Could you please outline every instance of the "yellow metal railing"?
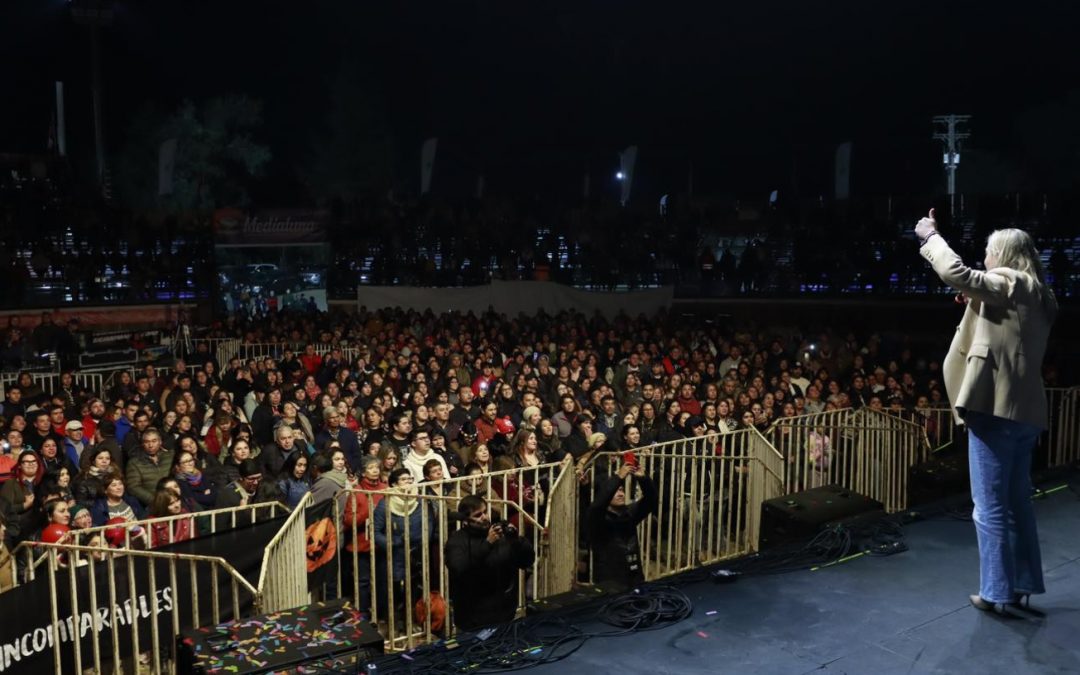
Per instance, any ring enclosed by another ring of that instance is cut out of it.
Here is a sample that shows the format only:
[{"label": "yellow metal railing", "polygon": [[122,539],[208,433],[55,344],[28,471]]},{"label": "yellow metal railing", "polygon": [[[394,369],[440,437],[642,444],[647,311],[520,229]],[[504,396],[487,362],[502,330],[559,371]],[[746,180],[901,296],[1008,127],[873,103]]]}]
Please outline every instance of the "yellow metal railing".
[{"label": "yellow metal railing", "polygon": [[[644,579],[656,579],[757,551],[763,501],[816,486],[835,483],[878,500],[892,513],[906,507],[908,470],[956,435],[950,417],[938,411],[919,417],[871,411],[843,410],[777,420],[765,434],[752,429],[669,442],[636,449],[636,459],[657,486],[657,511],[638,526]],[[598,483],[615,473],[623,461],[622,453],[598,453],[578,465],[558,462],[418,485],[419,534],[407,519],[402,534],[407,546],[395,545],[392,531],[384,531],[385,546],[377,546],[373,520],[374,503],[397,492],[349,490],[336,499],[334,513],[341,550],[337,577],[319,591],[322,598],[348,597],[383,629],[389,649],[406,649],[454,634],[452,610],[440,627],[431,606],[449,595],[450,583],[442,548],[458,524],[450,517],[463,497],[474,493],[487,499],[492,515],[514,522],[537,554],[533,565],[519,574],[518,614],[528,602],[563,593],[595,578],[591,553],[581,539],[583,510],[592,503]],[[75,591],[75,570],[81,566],[106,576],[108,591],[98,598],[98,585],[90,589],[91,612],[115,612],[116,598],[148,590],[134,587],[136,566],[143,564],[153,612],[169,612],[173,634],[184,626],[217,624],[227,606],[233,616],[284,609],[308,603],[304,508],[292,512],[265,550],[258,585],[250,584],[223,559],[137,549],[129,523],[120,549],[85,545],[110,526],[74,532],[68,545],[22,544],[12,552],[22,579],[31,580],[44,569],[50,571],[50,606],[56,631],[63,620],[57,598],[58,583]],[[173,666],[159,661],[159,648],[172,638],[161,636],[155,622],[148,642],[139,640],[137,625],[131,626],[132,654],[121,654],[119,634],[95,640],[90,653],[82,654],[79,642],[54,645],[57,673],[62,663],[60,649],[75,650],[66,660],[97,672],[122,672],[140,657],[151,660],[153,673]],[[1080,455],[1080,389],[1050,389],[1051,425],[1043,440],[1051,467],[1075,463]],[[275,503],[141,521],[144,531],[164,525],[171,534],[182,519],[203,523],[199,535],[275,517],[288,511]],[[168,583],[173,589],[184,575],[191,581],[190,597],[174,597],[170,607],[158,608],[156,590]],[[353,499],[368,502],[367,518],[345,520],[341,506]],[[629,500],[642,497],[629,477],[625,483]],[[394,575],[394,560],[403,562],[403,574]],[[927,419],[942,420],[931,435]],[[344,543],[371,542],[366,550]],[[212,612],[203,611],[209,592]]]}]

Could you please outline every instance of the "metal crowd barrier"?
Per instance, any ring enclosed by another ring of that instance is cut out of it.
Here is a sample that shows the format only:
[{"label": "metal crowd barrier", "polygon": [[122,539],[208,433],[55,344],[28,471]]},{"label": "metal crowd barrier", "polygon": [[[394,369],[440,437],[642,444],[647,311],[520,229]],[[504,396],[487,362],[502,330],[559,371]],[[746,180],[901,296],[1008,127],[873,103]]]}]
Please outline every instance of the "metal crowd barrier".
[{"label": "metal crowd barrier", "polygon": [[[243,360],[272,358],[276,359],[280,357],[286,349],[290,349],[298,356],[302,355],[306,347],[306,342],[251,343],[247,343],[236,340],[227,341],[223,340],[217,344],[216,350],[219,364],[224,368],[231,358],[237,357]],[[323,356],[336,348],[341,350],[343,358],[350,363],[359,356],[361,349],[355,346],[337,346],[327,343],[313,343],[316,355]]]},{"label": "metal crowd barrier", "polygon": [[1040,440],[1040,446],[1046,449],[1048,467],[1062,467],[1080,463],[1080,387],[1071,387],[1067,388],[1047,388],[1050,419],[1048,432]]},{"label": "metal crowd barrier", "polygon": [[265,548],[258,585],[261,596],[261,610],[266,613],[281,611],[309,603],[306,551],[305,509],[312,499],[308,492],[288,517],[280,530]]},{"label": "metal crowd barrier", "polygon": [[[105,525],[69,531],[65,544],[109,550],[110,545],[105,534],[110,531],[122,530],[123,539],[115,547],[122,550],[145,550],[150,548],[153,529],[156,524],[168,534],[168,543],[173,543],[179,525],[184,524],[186,531],[202,536],[230,530],[242,525],[248,525],[278,517],[289,512],[286,506],[278,502],[268,502],[250,505],[132,521],[122,525]],[[12,553],[13,560],[22,558],[22,569],[28,580],[33,580],[37,570],[46,558],[36,547],[34,542],[23,542],[16,547]],[[98,541],[96,545],[90,545],[96,537]]]},{"label": "metal crowd barrier", "polygon": [[929,446],[931,453],[943,450],[951,446],[955,440],[960,430],[954,421],[951,408],[928,408],[900,412],[884,411],[889,414],[913,423],[922,428]]},{"label": "metal crowd barrier", "polygon": [[[53,391],[59,388],[60,377],[58,372],[42,372],[30,371],[30,375],[33,383],[38,386],[44,391],[49,392]],[[5,373],[0,373],[0,395],[6,396],[7,387],[18,382],[22,372],[7,372]]]},{"label": "metal crowd barrier", "polygon": [[[658,511],[638,527],[645,580],[652,580],[757,551],[762,502],[818,485],[838,483],[882,502],[891,513],[905,508],[908,470],[950,439],[951,419],[929,435],[925,420],[866,410],[843,410],[778,420],[763,436],[755,428],[637,448],[637,460],[657,485]],[[392,531],[382,532],[388,544],[377,547],[371,508],[366,519],[346,521],[341,505],[353,500],[380,501],[400,492],[352,490],[339,494],[334,506],[341,560],[334,578],[315,594],[323,599],[346,597],[371,614],[392,649],[406,649],[454,634],[452,607],[440,627],[431,606],[450,597],[450,581],[443,557],[444,543],[457,526],[449,517],[466,494],[485,496],[492,514],[514,523],[533,545],[537,561],[519,577],[518,614],[528,602],[570,591],[578,581],[593,581],[596,572],[587,541],[582,540],[583,511],[594,501],[598,482],[617,471],[622,453],[599,453],[581,464],[548,464],[418,485],[416,497],[421,510],[419,543],[395,552]],[[122,548],[108,548],[104,543],[105,526],[74,532],[66,545],[23,543],[13,551],[12,562],[20,562],[16,583],[29,581],[48,569],[54,633],[61,630],[58,583],[75,590],[75,569],[86,566],[108,576],[107,598],[90,589],[91,616],[116,611],[117,601],[136,594],[134,568],[144,565],[152,612],[168,612],[174,634],[189,611],[194,625],[219,624],[225,610],[238,617],[250,605],[252,615],[309,603],[304,508],[294,510],[265,550],[259,583],[254,587],[222,559],[138,549],[129,523]],[[91,654],[81,654],[79,641],[53,641],[56,672],[61,671],[61,649],[71,649],[78,668],[104,672],[135,671],[131,664],[149,654],[153,673],[175,666],[159,660],[162,637],[154,623],[149,642],[139,640],[137,624],[125,628],[131,633],[131,661],[122,653],[119,633],[94,641]],[[1080,449],[1080,388],[1050,389],[1051,427],[1043,441],[1053,467],[1076,462]],[[270,503],[140,521],[145,531],[164,524],[171,539],[177,521],[188,520],[204,534],[286,513],[282,504]],[[156,591],[164,577],[174,589],[185,574],[191,583],[191,598],[174,596],[170,607],[158,607]],[[356,541],[359,534],[371,542],[370,553],[346,550],[345,543]],[[117,586],[116,569],[126,569],[127,589]],[[404,578],[394,578],[394,559],[403,561]],[[414,537],[407,520],[402,534],[406,543]],[[210,613],[204,603],[208,585],[213,602]],[[635,499],[632,479],[627,479],[628,499]],[[156,566],[168,564],[165,578]]]},{"label": "metal crowd barrier", "polygon": [[[105,373],[96,371],[73,371],[73,380],[78,386],[91,391],[96,395],[100,395],[104,385]],[[29,372],[33,382],[46,392],[53,392],[59,390],[61,382],[61,374],[56,372]],[[18,382],[21,372],[11,372],[7,373],[0,373],[0,400],[6,395],[6,391],[9,386]]]},{"label": "metal crowd barrier", "polygon": [[895,415],[863,408],[859,410],[846,409],[778,419],[768,430],[768,437],[772,444],[786,459],[785,492],[790,493],[836,483],[881,502],[889,514],[907,508],[907,485],[910,468],[925,461],[929,452],[924,427]]},{"label": "metal crowd barrier", "polygon": [[[1080,462],[1080,387],[1050,387],[1046,389],[1049,415],[1047,432],[1040,436],[1035,465],[1053,468],[1068,466]],[[965,432],[962,426],[955,424],[950,408],[935,408],[921,411],[907,411],[898,415],[903,419],[916,423],[924,429],[932,453],[948,448]]]},{"label": "metal crowd barrier", "polygon": [[[187,616],[189,627],[211,626],[250,613],[258,614],[257,591],[240,573],[221,557],[38,543],[37,547],[44,549],[48,567],[50,625],[54,670],[57,675],[64,673],[65,649],[69,649],[75,672],[113,673],[138,672],[141,666],[156,674],[175,671],[176,661],[163,659],[181,628],[182,617]],[[140,637],[140,622],[132,617],[140,612],[151,621],[149,641]],[[63,606],[68,619],[61,619],[60,584],[65,584],[70,603]],[[83,654],[81,637],[88,629],[93,631],[90,654]],[[96,580],[80,589],[78,572],[85,565],[88,579]],[[157,616],[168,613],[169,629],[163,635]],[[122,634],[127,634],[131,652],[125,655],[121,648]],[[99,633],[105,624],[109,627],[110,638],[104,645]],[[137,588],[136,577],[146,574],[147,588]],[[185,599],[179,596],[181,578],[191,596]],[[90,598],[86,607],[80,601],[80,590]],[[106,588],[104,597],[99,597],[102,581]]]},{"label": "metal crowd barrier", "polygon": [[[783,495],[783,459],[756,429],[724,433],[651,445],[636,450],[637,461],[656,487],[658,502],[656,513],[638,526],[642,571],[647,582],[742,555],[758,550],[761,502]],[[585,465],[580,479],[582,498],[573,502],[587,508],[594,504],[597,486],[614,474],[622,463],[622,453],[599,453]],[[590,583],[596,578],[593,557],[585,541],[577,557],[586,564]],[[624,486],[628,502],[642,498],[642,489],[628,475]],[[583,523],[585,514],[580,513],[574,522]]]},{"label": "metal crowd barrier", "polygon": [[[518,613],[522,611],[527,601],[570,591],[574,581],[574,555],[577,533],[575,513],[577,486],[571,465],[554,463],[445,480],[438,483],[420,483],[416,496],[421,514],[418,544],[394,547],[390,518],[386,522],[387,531],[376,533],[374,525],[374,504],[402,493],[398,490],[373,491],[355,490],[345,492],[346,512],[350,500],[368,501],[368,518],[345,523],[340,501],[335,502],[335,519],[346,542],[356,542],[359,534],[372,544],[365,556],[354,546],[352,553],[342,547],[342,562],[337,579],[323,591],[330,597],[349,597],[356,606],[371,612],[372,620],[380,626],[390,649],[403,649],[437,639],[441,633],[453,635],[452,613],[445,616],[445,628],[433,624],[432,604],[450,597],[450,580],[443,558],[443,546],[457,526],[450,517],[463,497],[473,494],[486,498],[491,514],[516,525],[521,537],[527,537],[537,557],[532,565],[519,580]],[[406,519],[402,540],[408,542],[417,534]],[[394,560],[404,563],[404,578],[394,578]],[[387,541],[385,547],[375,545],[379,534]],[[417,603],[424,609],[422,618],[417,617]]]}]

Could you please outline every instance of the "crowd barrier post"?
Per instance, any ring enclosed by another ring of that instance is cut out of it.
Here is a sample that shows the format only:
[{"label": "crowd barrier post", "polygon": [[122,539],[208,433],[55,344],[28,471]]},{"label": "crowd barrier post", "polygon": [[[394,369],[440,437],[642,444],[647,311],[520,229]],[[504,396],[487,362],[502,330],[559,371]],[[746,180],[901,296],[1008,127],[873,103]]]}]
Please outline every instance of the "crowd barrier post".
[{"label": "crowd barrier post", "polygon": [[[783,480],[781,456],[755,429],[666,442],[635,449],[638,462],[657,489],[657,511],[639,525],[638,533],[643,573],[647,582],[753,552],[757,547],[761,502],[781,493]],[[587,509],[594,503],[597,486],[616,472],[622,461],[622,453],[603,452],[591,457],[583,466],[581,508]],[[590,582],[599,578],[588,542],[582,542],[585,547],[578,556],[585,562]],[[625,486],[628,501],[642,498],[642,492],[628,475]],[[585,515],[580,513],[576,521],[583,522]]]},{"label": "crowd barrier post", "polygon": [[767,437],[786,459],[785,493],[791,493],[832,484],[837,484],[883,503],[887,512],[896,512],[907,508],[907,483],[910,468],[927,460],[929,449],[924,426],[888,412],[879,412],[864,408],[859,410],[845,409],[778,419],[768,428]]},{"label": "crowd barrier post", "polygon": [[[452,611],[446,613],[444,626],[433,625],[433,604],[441,600],[449,606],[450,580],[443,556],[443,547],[457,525],[451,517],[462,498],[473,493],[486,499],[491,516],[517,525],[520,536],[528,538],[537,556],[531,568],[520,572],[517,606],[519,614],[530,600],[570,590],[573,580],[573,558],[577,533],[577,520],[571,517],[574,499],[563,499],[574,485],[573,474],[564,463],[534,466],[416,485],[415,497],[394,488],[381,491],[347,490],[344,500],[335,500],[336,520],[346,546],[342,546],[336,595],[349,598],[362,610],[368,612],[385,636],[388,649],[400,650],[454,633]],[[341,503],[349,510],[349,500],[366,500],[369,505],[387,499],[404,496],[417,499],[420,516],[418,537],[413,522],[405,518],[401,531],[391,530],[391,519],[386,520],[387,531],[375,532],[374,506],[369,506],[367,520],[346,522]],[[357,535],[363,535],[371,547],[363,556],[356,545],[350,552],[346,544],[357,541]],[[553,556],[570,563],[565,569],[551,560]],[[395,531],[402,541],[410,545],[395,544]],[[323,592],[332,591],[335,586],[326,585]],[[370,585],[362,586],[361,577]],[[375,544],[381,538],[385,546]]]},{"label": "crowd barrier post", "polygon": [[261,610],[265,613],[281,611],[309,603],[311,598],[308,588],[306,550],[306,533],[305,510],[311,499],[310,491],[286,519],[282,527],[265,548],[258,584],[259,595],[262,600]]},{"label": "crowd barrier post", "polygon": [[[60,675],[65,672],[65,648],[69,648],[75,672],[136,672],[142,666],[157,674],[176,671],[176,661],[163,656],[172,653],[173,637],[180,632],[187,609],[191,609],[189,628],[220,624],[226,617],[223,607],[235,618],[243,617],[242,607],[250,605],[250,614],[258,614],[260,605],[258,590],[226,561],[219,557],[45,543],[33,544],[44,550],[43,559],[48,562],[49,614],[54,672]],[[192,596],[186,604],[177,592],[182,568],[186,568]],[[81,606],[78,571],[85,566],[88,579],[96,580],[84,590],[89,607]],[[204,591],[209,576],[212,607],[205,615],[199,611],[198,594]],[[140,637],[139,621],[132,619],[140,613],[149,620],[149,636]],[[136,583],[137,574],[145,571],[147,582],[146,595],[141,598]],[[69,599],[62,617],[60,590],[66,582]],[[167,613],[170,632],[163,634],[156,618]],[[130,654],[123,653],[120,640],[123,632],[130,636]],[[83,651],[82,638],[88,632],[93,634],[88,655]],[[99,597],[98,585],[104,575],[106,597]],[[109,626],[110,639],[102,640],[102,627]],[[226,598],[221,589],[222,578],[227,579]],[[166,568],[165,578],[159,580],[159,569]],[[120,584],[119,571],[126,577],[126,584]],[[170,593],[158,595],[167,588]]]},{"label": "crowd barrier post", "polygon": [[1065,467],[1080,462],[1080,387],[1057,388],[1047,388],[1049,415],[1050,415],[1047,433],[1040,438],[1040,446],[1046,454],[1048,467]]}]

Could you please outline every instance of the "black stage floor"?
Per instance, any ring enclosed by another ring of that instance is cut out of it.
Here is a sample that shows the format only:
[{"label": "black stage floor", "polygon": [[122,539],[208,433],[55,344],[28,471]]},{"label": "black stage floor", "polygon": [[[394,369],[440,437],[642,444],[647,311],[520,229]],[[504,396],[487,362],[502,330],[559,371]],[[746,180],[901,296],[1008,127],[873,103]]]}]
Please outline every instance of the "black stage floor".
[{"label": "black stage floor", "polygon": [[[694,604],[691,618],[656,631],[590,641],[567,659],[530,670],[537,673],[627,673],[688,675],[698,673],[855,674],[1080,673],[1080,503],[1076,494],[1065,487],[1036,502],[1048,594],[1036,597],[1033,604],[1047,613],[1045,618],[1006,621],[969,606],[967,595],[977,591],[977,554],[973,522],[946,516],[911,523],[903,528],[908,551],[888,557],[863,557],[823,569],[768,576],[745,577],[732,584],[695,583],[681,587]],[[607,630],[611,627],[584,624],[587,629]]]}]

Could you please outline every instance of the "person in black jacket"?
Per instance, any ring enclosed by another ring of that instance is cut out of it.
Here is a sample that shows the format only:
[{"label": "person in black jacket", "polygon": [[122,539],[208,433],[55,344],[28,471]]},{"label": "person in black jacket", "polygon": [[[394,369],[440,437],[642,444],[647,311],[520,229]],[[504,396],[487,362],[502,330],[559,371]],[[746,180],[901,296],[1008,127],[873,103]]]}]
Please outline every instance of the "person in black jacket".
[{"label": "person in black jacket", "polygon": [[[645,473],[643,467],[624,464],[616,473],[598,486],[594,500],[587,513],[587,533],[593,556],[593,574],[595,583],[612,583],[628,588],[644,581],[637,530],[638,524],[657,510],[658,501],[657,490],[653,481]],[[631,475],[634,479],[634,483],[641,488],[643,498],[628,504],[624,484],[626,477]]]},{"label": "person in black jacket", "polygon": [[532,546],[506,523],[491,523],[486,500],[476,495],[468,495],[458,504],[458,512],[465,524],[448,538],[445,548],[445,557],[450,576],[451,599],[455,625],[461,630],[473,630],[483,627],[512,621],[516,612],[518,596],[519,569],[526,569],[533,563],[535,556]]}]

